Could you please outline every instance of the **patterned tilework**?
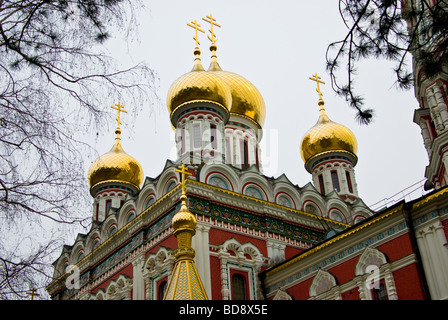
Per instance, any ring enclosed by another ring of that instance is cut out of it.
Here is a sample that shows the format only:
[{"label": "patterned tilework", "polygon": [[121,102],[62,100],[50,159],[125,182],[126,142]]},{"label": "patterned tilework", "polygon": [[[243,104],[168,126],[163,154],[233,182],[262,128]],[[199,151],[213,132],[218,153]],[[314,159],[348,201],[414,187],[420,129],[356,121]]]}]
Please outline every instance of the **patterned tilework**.
[{"label": "patterned tilework", "polygon": [[269,232],[285,236],[286,237],[314,245],[324,241],[325,237],[325,233],[295,225],[283,220],[272,217],[254,214],[227,207],[210,202],[206,200],[189,196],[187,204],[190,212],[199,214],[210,217],[216,220],[227,222],[237,225],[247,227],[256,230]]},{"label": "patterned tilework", "polygon": [[207,296],[203,287],[196,268],[194,262],[191,260],[181,260],[176,263],[167,291],[165,298],[167,300],[207,300]]}]

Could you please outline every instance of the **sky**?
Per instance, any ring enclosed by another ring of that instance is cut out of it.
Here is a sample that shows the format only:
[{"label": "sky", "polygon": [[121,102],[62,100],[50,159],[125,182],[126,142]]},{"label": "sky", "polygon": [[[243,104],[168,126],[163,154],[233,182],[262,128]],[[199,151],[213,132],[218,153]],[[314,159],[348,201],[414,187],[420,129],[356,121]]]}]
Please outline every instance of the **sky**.
[{"label": "sky", "polygon": [[[264,135],[261,143],[264,175],[276,178],[284,173],[292,183],[301,187],[311,181],[311,175],[305,169],[300,154],[300,145],[303,135],[317,122],[318,114],[316,83],[308,79],[316,73],[327,83],[321,87],[327,113],[331,120],[347,126],[356,136],[358,143],[358,163],[355,168],[359,195],[369,207],[399,193],[398,198],[403,195],[402,190],[423,180],[428,160],[419,126],[412,122],[414,111],[419,106],[412,90],[402,91],[394,87],[393,63],[382,60],[367,60],[359,62],[359,69],[355,84],[357,90],[365,99],[365,107],[375,109],[374,122],[368,126],[359,124],[355,119],[356,112],[332,90],[329,76],[325,68],[325,55],[328,44],[345,37],[347,30],[340,17],[336,0],[305,1],[299,0],[269,0],[222,1],[208,0],[155,0],[145,2],[147,8],[136,13],[140,40],[126,43],[120,38],[112,39],[108,44],[112,55],[122,64],[146,63],[156,72],[159,79],[156,93],[161,99],[144,106],[136,119],[122,115],[122,144],[125,151],[139,161],[143,168],[145,176],[156,177],[161,173],[167,159],[176,160],[174,136],[166,106],[166,98],[169,87],[179,76],[190,71],[193,65],[194,30],[186,24],[196,19],[205,31],[210,28],[202,18],[211,14],[222,27],[213,29],[218,39],[218,60],[222,69],[237,73],[250,81],[257,87],[264,99],[266,107],[266,120],[263,127]],[[113,144],[114,115],[111,109],[111,126],[92,145],[101,154],[107,152]],[[202,65],[207,68],[210,61],[209,41],[206,35],[200,34]],[[412,194],[413,199],[424,194],[420,188]],[[105,109],[118,101],[105,101]],[[120,101],[128,109],[126,101]]]}]

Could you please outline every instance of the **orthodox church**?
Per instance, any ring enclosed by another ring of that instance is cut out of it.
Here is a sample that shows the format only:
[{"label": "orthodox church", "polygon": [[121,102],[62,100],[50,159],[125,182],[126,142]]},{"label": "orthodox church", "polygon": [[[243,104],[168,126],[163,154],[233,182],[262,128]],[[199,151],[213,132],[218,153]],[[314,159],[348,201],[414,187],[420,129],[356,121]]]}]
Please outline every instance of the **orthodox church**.
[{"label": "orthodox church", "polygon": [[[423,134],[431,161],[426,176],[437,186],[426,195],[410,202],[403,201],[377,212],[368,208],[358,193],[355,170],[357,159],[357,139],[347,126],[332,121],[326,110],[320,86],[324,81],[316,74],[309,78],[317,84],[317,101],[316,124],[304,133],[300,148],[304,166],[311,176],[311,182],[301,187],[293,183],[284,175],[275,178],[263,175],[260,151],[266,107],[262,95],[250,81],[238,74],[220,66],[226,64],[218,60],[216,40],[213,27],[219,26],[211,15],[202,19],[210,24],[210,65],[204,68],[199,47],[198,32],[204,32],[196,20],[187,24],[194,29],[196,44],[191,70],[174,81],[167,94],[167,106],[176,137],[177,157],[175,161],[168,160],[158,177],[145,177],[139,162],[125,152],[121,142],[121,113],[126,111],[120,103],[112,106],[118,113],[115,137],[111,150],[93,162],[88,173],[92,203],[92,225],[88,234],[79,234],[72,245],[64,245],[60,256],[54,263],[54,280],[45,288],[53,300],[316,300],[329,299],[352,300],[385,300],[448,299],[448,191],[445,180],[439,173],[444,162],[443,152],[444,126]],[[436,109],[448,115],[446,99],[437,99],[437,90],[446,90],[446,72],[438,79],[424,79],[427,89],[419,88],[419,93],[431,102],[416,111],[415,121],[421,125],[429,125]],[[426,96],[433,92],[436,99]]]}]

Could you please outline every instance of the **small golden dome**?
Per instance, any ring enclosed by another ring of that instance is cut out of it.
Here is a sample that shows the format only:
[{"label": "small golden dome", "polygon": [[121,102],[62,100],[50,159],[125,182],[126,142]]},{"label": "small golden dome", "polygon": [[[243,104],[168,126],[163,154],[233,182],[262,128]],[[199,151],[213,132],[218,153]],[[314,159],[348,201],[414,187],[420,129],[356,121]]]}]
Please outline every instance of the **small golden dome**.
[{"label": "small golden dome", "polygon": [[188,230],[194,233],[197,223],[196,217],[189,211],[186,205],[186,196],[182,194],[181,199],[182,200],[181,209],[173,216],[172,221],[172,227],[174,231],[176,234],[179,232],[184,230]]},{"label": "small golden dome", "polygon": [[317,122],[304,136],[302,140],[300,149],[302,158],[305,164],[311,159],[316,156],[331,151],[337,151],[346,152],[356,157],[358,146],[357,141],[351,130],[340,124],[331,121],[327,115],[323,106],[324,104],[323,100],[319,100],[320,110],[320,115]]},{"label": "small golden dome", "polygon": [[230,114],[234,114],[249,118],[257,123],[261,127],[264,125],[266,110],[264,101],[262,96],[256,87],[249,81],[243,77],[235,73],[224,71],[221,69],[217,61],[216,54],[216,45],[212,45],[210,48],[212,52],[212,59],[208,71],[216,74],[223,79],[230,89],[232,97],[232,104],[230,110]]},{"label": "small golden dome", "polygon": [[171,116],[175,109],[185,103],[195,101],[210,101],[218,104],[229,110],[232,103],[232,96],[229,88],[223,80],[216,75],[208,72],[203,69],[199,57],[200,50],[195,51],[196,56],[194,68],[190,72],[183,75],[173,82],[169,90],[167,96],[167,106]]},{"label": "small golden dome", "polygon": [[119,129],[116,130],[117,136],[114,144],[111,150],[94,161],[90,167],[88,174],[88,180],[91,188],[99,183],[109,181],[115,181],[127,183],[139,188],[144,180],[143,171],[141,166],[136,159],[125,153],[121,145],[119,134]]}]

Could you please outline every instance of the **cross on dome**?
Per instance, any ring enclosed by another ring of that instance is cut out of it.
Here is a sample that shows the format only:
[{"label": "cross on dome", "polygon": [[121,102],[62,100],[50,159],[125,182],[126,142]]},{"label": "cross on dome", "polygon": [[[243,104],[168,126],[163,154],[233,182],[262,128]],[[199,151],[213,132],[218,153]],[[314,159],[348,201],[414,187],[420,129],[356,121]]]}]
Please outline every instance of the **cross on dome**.
[{"label": "cross on dome", "polygon": [[[203,20],[210,23],[210,30],[209,28],[210,35],[207,36],[210,41],[211,41],[213,45],[217,40],[216,36],[213,30],[213,26],[221,27],[221,25],[220,25],[215,22],[217,20],[211,16],[213,15],[211,13],[208,17],[207,15],[206,18],[202,18],[202,20]],[[211,38],[210,36],[211,34]],[[209,19],[206,19],[207,18]]]},{"label": "cross on dome", "polygon": [[182,187],[182,195],[185,195],[186,185],[186,179],[185,179],[187,175],[191,175],[191,174],[187,169],[184,163],[179,167],[180,169],[181,170],[177,169],[173,169],[177,172],[181,173],[181,181],[180,183]]},{"label": "cross on dome", "polygon": [[309,79],[313,81],[316,81],[317,87],[316,91],[318,92],[319,96],[319,100],[322,100],[322,95],[323,97],[322,91],[321,93],[319,83],[325,84],[325,82],[321,80],[320,81],[321,77],[318,76],[317,73],[315,74],[311,77]]},{"label": "cross on dome", "polygon": [[187,24],[187,25],[195,29],[195,36],[193,38],[196,42],[196,47],[199,47],[200,43],[198,37],[198,31],[204,33],[206,32],[201,29],[200,30],[200,26],[197,22],[197,20],[195,20],[188,23]]},{"label": "cross on dome", "polygon": [[117,128],[120,129],[120,126],[122,123],[120,119],[120,113],[123,112],[127,113],[126,109],[125,111],[124,109],[124,105],[123,107],[119,101],[117,105],[116,103],[113,107],[112,105],[111,108],[118,110],[118,115],[116,119],[117,121]]},{"label": "cross on dome", "polygon": [[26,294],[31,296],[31,300],[34,300],[35,295],[36,296],[40,296],[40,294],[36,293],[36,289],[32,288],[30,291],[26,292]]}]

